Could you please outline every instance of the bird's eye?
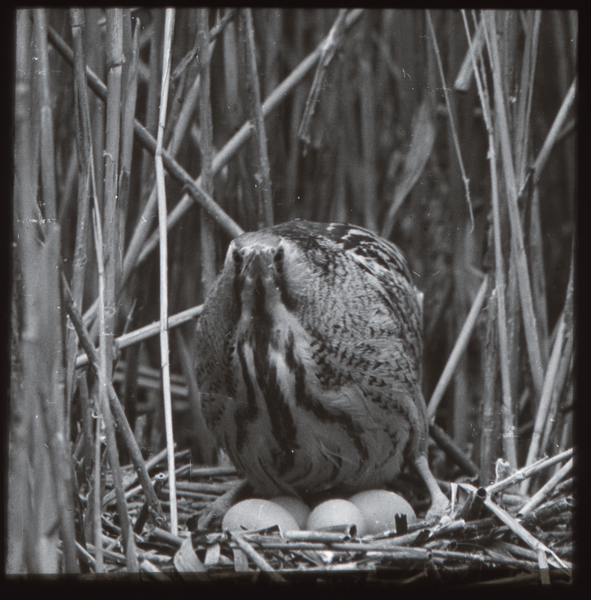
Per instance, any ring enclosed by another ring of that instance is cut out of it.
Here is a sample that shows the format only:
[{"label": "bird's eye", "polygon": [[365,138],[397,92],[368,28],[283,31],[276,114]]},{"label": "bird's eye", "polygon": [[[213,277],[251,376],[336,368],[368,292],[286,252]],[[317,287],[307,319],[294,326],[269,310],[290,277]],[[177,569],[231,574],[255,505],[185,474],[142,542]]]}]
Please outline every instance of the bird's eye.
[{"label": "bird's eye", "polygon": [[241,269],[243,262],[243,257],[241,253],[237,250],[236,249],[233,253],[233,260],[235,265],[237,269]]},{"label": "bird's eye", "polygon": [[283,270],[284,251],[283,248],[279,248],[275,254],[274,258],[274,262],[276,269],[280,274]]}]

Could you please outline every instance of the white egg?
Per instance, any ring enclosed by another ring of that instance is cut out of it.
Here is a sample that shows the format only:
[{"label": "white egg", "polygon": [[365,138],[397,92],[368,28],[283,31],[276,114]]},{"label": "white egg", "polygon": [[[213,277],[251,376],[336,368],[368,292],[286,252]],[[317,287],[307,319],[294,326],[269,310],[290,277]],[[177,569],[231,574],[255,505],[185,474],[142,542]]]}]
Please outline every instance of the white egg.
[{"label": "white egg", "polygon": [[397,494],[386,490],[368,490],[354,495],[348,500],[359,508],[364,517],[367,527],[367,534],[374,534],[396,529],[396,525],[395,518],[396,514],[405,514],[409,525],[417,521],[416,515],[411,505],[403,498]]},{"label": "white egg", "polygon": [[304,529],[311,511],[309,507],[304,502],[298,498],[290,496],[280,496],[271,499],[271,502],[277,504],[287,510],[295,519],[300,529]]},{"label": "white egg", "polygon": [[340,499],[333,499],[322,503],[313,510],[308,519],[307,526],[307,530],[318,530],[327,527],[352,524],[356,525],[358,537],[361,537],[367,533],[365,520],[360,510],[352,503],[346,500]]},{"label": "white egg", "polygon": [[296,530],[300,529],[294,517],[284,508],[273,502],[267,500],[254,498],[245,500],[236,504],[230,508],[224,517],[222,523],[222,530],[237,531],[267,528],[277,524],[282,532]]}]

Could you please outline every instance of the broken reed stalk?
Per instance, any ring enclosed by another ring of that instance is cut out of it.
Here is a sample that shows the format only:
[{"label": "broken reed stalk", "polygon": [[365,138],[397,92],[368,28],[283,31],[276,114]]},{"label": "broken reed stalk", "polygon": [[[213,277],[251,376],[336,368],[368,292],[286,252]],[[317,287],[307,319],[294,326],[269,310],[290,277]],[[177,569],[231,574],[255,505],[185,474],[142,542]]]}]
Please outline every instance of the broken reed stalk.
[{"label": "broken reed stalk", "polygon": [[551,493],[555,488],[571,471],[574,465],[574,460],[572,457],[568,462],[553,475],[530,499],[519,511],[520,514],[524,516],[528,514],[540,505]]}]

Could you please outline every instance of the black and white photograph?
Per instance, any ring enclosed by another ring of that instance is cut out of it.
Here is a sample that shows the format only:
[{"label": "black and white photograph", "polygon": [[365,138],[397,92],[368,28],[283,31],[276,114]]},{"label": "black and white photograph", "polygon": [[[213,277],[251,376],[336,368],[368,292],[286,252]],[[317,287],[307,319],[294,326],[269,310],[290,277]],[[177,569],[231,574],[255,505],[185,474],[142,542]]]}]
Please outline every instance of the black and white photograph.
[{"label": "black and white photograph", "polygon": [[577,415],[578,92],[579,14],[576,10],[487,9],[63,7],[14,9],[12,152],[12,232],[10,266],[5,507],[5,574],[14,581],[34,578],[224,583],[273,586],[295,583],[395,587],[569,589],[578,581],[576,532],[578,480]]}]

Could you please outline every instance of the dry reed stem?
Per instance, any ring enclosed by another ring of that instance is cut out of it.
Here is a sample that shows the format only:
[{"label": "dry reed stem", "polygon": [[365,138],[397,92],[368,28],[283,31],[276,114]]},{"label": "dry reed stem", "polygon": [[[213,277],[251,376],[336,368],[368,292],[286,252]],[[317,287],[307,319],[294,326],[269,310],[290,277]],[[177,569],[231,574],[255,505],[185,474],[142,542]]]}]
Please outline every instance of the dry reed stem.
[{"label": "dry reed stem", "polygon": [[[77,117],[75,121],[78,144],[78,193],[74,256],[72,266],[71,286],[74,305],[82,306],[87,259],[87,239],[89,228],[89,198],[97,184],[91,179],[94,174],[90,115],[86,79],[84,68],[85,62],[83,39],[83,34],[85,23],[83,9],[71,8],[70,15],[74,52],[74,66],[76,113]],[[75,387],[75,364],[77,348],[77,338],[75,330],[68,325],[66,358],[67,414],[70,415],[70,408]],[[92,457],[92,432],[86,427],[87,458]],[[82,419],[89,420],[89,415],[85,414]]]},{"label": "dry reed stem", "polygon": [[[121,350],[145,340],[158,334],[160,330],[160,320],[154,322],[118,337],[115,341],[117,350]],[[203,305],[199,305],[168,317],[168,328],[171,329],[187,322],[199,316],[203,309]],[[88,364],[89,360],[87,355],[84,353],[78,356],[76,360],[76,368],[82,367]]]},{"label": "dry reed stem", "polygon": [[432,42],[434,49],[445,98],[450,126],[458,163],[465,188],[467,202],[469,210],[471,226],[471,232],[474,228],[474,219],[471,200],[470,199],[469,178],[467,177],[462,158],[461,150],[456,126],[454,120],[454,112],[452,111],[450,95],[446,82],[440,53],[429,9],[426,12]]},{"label": "dry reed stem", "polygon": [[170,375],[168,327],[168,248],[166,223],[167,219],[165,180],[164,168],[162,160],[162,150],[167,110],[171,63],[171,50],[174,27],[175,9],[166,9],[160,110],[158,128],[157,144],[155,154],[155,164],[158,193],[158,206],[160,253],[160,343],[166,439],[168,451],[168,466],[170,481],[170,522],[172,535],[178,535],[178,522],[176,496],[174,450],[174,439],[172,425],[172,404],[170,388]]},{"label": "dry reed stem", "polygon": [[[123,490],[123,484],[113,422],[113,417],[109,406],[108,393],[108,388],[112,387],[107,372],[107,364],[110,362],[106,353],[107,345],[106,340],[107,336],[104,302],[105,295],[103,243],[98,204],[95,197],[93,216],[95,239],[95,247],[97,258],[97,268],[99,279],[99,321],[100,339],[98,361],[98,384],[99,402],[96,406],[98,416],[97,421],[103,420],[105,426],[107,450],[112,474],[117,495],[117,506],[121,524],[121,528],[128,569],[133,572],[137,571],[138,567],[136,550]],[[100,504],[93,509],[100,512]],[[99,482],[95,480],[95,486],[99,486]]]},{"label": "dry reed stem", "polygon": [[502,79],[496,28],[495,15],[493,11],[484,11],[483,16],[486,25],[485,32],[493,76],[496,118],[495,124],[499,135],[504,176],[511,228],[511,244],[514,249],[518,276],[519,289],[527,348],[534,387],[537,397],[541,396],[543,384],[543,374],[546,366],[543,361],[533,304],[527,257],[525,251],[522,226],[517,201],[517,182],[515,176],[513,157],[506,108],[507,99]]},{"label": "dry reed stem", "polygon": [[496,334],[497,329],[496,318],[496,312],[497,302],[494,288],[488,298],[487,307],[487,316],[486,331],[483,351],[484,355],[483,364],[483,392],[480,416],[481,420],[481,429],[479,455],[479,485],[485,485],[493,479],[494,448],[495,402],[498,365]]},{"label": "dry reed stem", "polygon": [[93,503],[91,508],[93,525],[93,541],[96,549],[95,554],[96,563],[95,568],[95,572],[100,573],[104,572],[104,557],[103,553],[104,545],[102,526],[101,478],[101,456],[102,420],[100,416],[100,411],[97,407],[95,421],[96,425],[94,439],[94,457],[93,480],[91,484],[92,493],[88,495],[92,498]]},{"label": "dry reed stem", "polygon": [[124,60],[123,51],[122,9],[107,9],[107,66],[108,70],[107,81],[107,97],[106,144],[104,153],[105,167],[105,181],[104,185],[102,223],[101,229],[104,233],[103,242],[104,295],[103,299],[104,305],[102,319],[104,323],[104,335],[100,341],[105,344],[105,373],[107,382],[111,380],[113,363],[113,342],[116,314],[117,284],[120,277],[121,264],[119,218],[118,191],[119,156],[121,125],[121,90],[122,68]]},{"label": "dry reed stem", "polygon": [[[562,560],[556,555],[554,551],[549,548],[534,536],[514,518],[508,513],[493,502],[488,496],[483,488],[480,489],[485,493],[481,497],[485,506],[508,527],[514,533],[536,552],[538,552],[538,557],[540,551],[551,555],[555,562],[554,566],[568,568]],[[479,490],[470,484],[462,483],[460,487],[474,494],[478,494]]]},{"label": "dry reed stem", "polygon": [[134,136],[133,135],[134,116],[136,111],[139,65],[140,61],[139,50],[139,32],[142,24],[137,18],[133,34],[133,40],[131,46],[131,62],[127,71],[127,79],[124,91],[123,112],[121,128],[122,130],[121,157],[119,183],[119,202],[121,206],[120,214],[121,218],[119,225],[122,233],[121,246],[125,245],[124,235],[129,203],[129,187],[130,183]]},{"label": "dry reed stem", "polygon": [[541,11],[528,11],[528,21],[525,33],[525,46],[521,77],[521,82],[518,100],[516,123],[517,130],[515,136],[517,182],[524,182],[526,175],[527,165],[529,158],[530,124],[531,110],[534,87],[534,80],[537,58],[540,26],[541,20]]},{"label": "dry reed stem", "polygon": [[[213,197],[214,192],[214,182],[211,168],[215,151],[213,147],[213,130],[211,100],[210,64],[211,60],[209,34],[209,12],[207,8],[197,9],[197,17],[198,25],[197,40],[200,48],[199,57],[199,76],[201,84],[199,94],[199,108],[200,140],[199,147],[201,159],[202,190]],[[200,217],[201,281],[204,295],[208,294],[214,284],[216,276],[214,225],[205,212],[201,209]]]},{"label": "dry reed stem", "polygon": [[[565,335],[565,327],[564,318],[561,317],[558,328],[558,332],[554,343],[544,382],[541,399],[538,405],[534,429],[528,451],[526,462],[527,467],[536,460],[540,443],[553,395],[554,387],[562,353]],[[526,478],[521,485],[521,493],[527,494],[529,486],[530,480]]]},{"label": "dry reed stem", "polygon": [[258,159],[256,166],[255,178],[258,182],[255,197],[261,206],[257,207],[257,220],[260,228],[272,226],[273,222],[272,188],[267,145],[267,137],[261,103],[261,96],[256,59],[256,52],[252,14],[251,9],[246,8],[240,10],[245,29],[247,74],[247,88],[250,92],[252,109],[254,117]]},{"label": "dry reed stem", "polygon": [[247,556],[263,571],[270,574],[270,579],[275,582],[285,582],[286,580],[274,570],[272,566],[266,561],[242,535],[235,532],[229,532],[230,537],[244,553]]},{"label": "dry reed stem", "polygon": [[50,221],[55,220],[57,215],[56,204],[56,185],[53,124],[49,80],[49,64],[47,44],[47,28],[46,9],[41,8],[34,10],[35,41],[38,64],[36,71],[36,77],[40,91],[40,147],[41,177],[43,188],[42,194],[45,218]]},{"label": "dry reed stem", "polygon": [[495,281],[497,300],[498,326],[500,357],[501,376],[503,395],[502,413],[503,423],[503,447],[505,456],[513,468],[517,463],[513,419],[513,404],[511,394],[507,334],[507,324],[505,300],[505,294],[506,284],[501,243],[501,230],[498,191],[498,182],[494,130],[492,121],[489,96],[485,78],[481,77],[476,62],[476,58],[469,32],[465,11],[462,11],[463,18],[467,36],[469,41],[475,77],[488,135],[489,143],[488,149],[491,174],[491,188],[495,265]]},{"label": "dry reed stem", "polygon": [[[152,514],[158,519],[164,520],[162,510],[151,483],[144,460],[137,443],[128,423],[123,409],[111,382],[108,382],[108,393],[115,419],[128,449],[134,466],[138,475],[147,500],[150,502]],[[77,308],[73,303],[70,291],[66,279],[62,275],[62,284],[63,296],[67,311],[76,330],[82,346],[87,354],[90,364],[97,373],[99,366],[98,352],[94,349],[89,336],[84,327],[83,320]]]},{"label": "dry reed stem", "polygon": [[[287,96],[289,92],[299,85],[308,72],[312,69],[320,57],[323,40],[315,50],[298,65],[275,89],[263,103],[262,111],[265,118],[280,105]],[[248,120],[240,129],[224,146],[215,156],[212,166],[213,175],[217,175],[221,170],[246,142],[252,134],[253,130],[252,123]],[[176,224],[193,203],[192,199],[185,195],[169,215],[169,228]],[[363,10],[352,10],[346,17],[346,29],[351,28],[361,16]],[[139,259],[141,261],[152,251],[157,242],[154,234],[145,245]],[[234,234],[227,228],[225,229],[233,238],[243,232],[240,227]],[[196,187],[200,187],[200,176],[193,182]]]},{"label": "dry reed stem", "polygon": [[496,482],[486,487],[486,492],[491,496],[504,490],[505,489],[530,477],[553,465],[568,459],[574,454],[574,449],[571,448],[551,458],[541,459],[531,465],[518,470],[510,476],[498,482]]},{"label": "dry reed stem", "polygon": [[[568,91],[565,96],[558,112],[532,168],[533,176],[535,183],[538,183],[551,151],[558,140],[569,111],[573,104],[576,95],[577,85],[577,77],[575,77]],[[520,190],[519,196],[521,197],[527,184],[527,178]]]},{"label": "dry reed stem", "polygon": [[478,60],[481,60],[481,55],[484,44],[484,24],[482,20],[476,25],[474,37],[472,39],[472,47],[469,47],[467,51],[458,74],[454,83],[454,88],[458,91],[467,92],[469,89],[474,71],[473,69],[472,52]]},{"label": "dry reed stem", "polygon": [[488,276],[486,276],[483,281],[460,333],[458,337],[441,376],[428,404],[428,420],[432,423],[435,418],[437,408],[441,400],[457,366],[468,344],[471,335],[485,300],[489,282]]},{"label": "dry reed stem", "polygon": [[551,477],[530,499],[519,511],[520,515],[525,516],[545,501],[557,485],[559,483],[572,471],[574,464],[574,459],[570,457],[570,460]]},{"label": "dry reed stem", "polygon": [[[37,359],[39,340],[43,331],[40,313],[35,308],[38,292],[37,285],[39,254],[35,240],[39,214],[36,199],[36,156],[32,133],[34,116],[31,29],[31,12],[27,9],[17,11],[16,26],[15,144],[15,237],[18,260],[22,270],[23,308],[19,355],[13,359],[20,371],[22,386],[11,386],[18,400],[11,402],[13,417],[11,424],[11,438],[9,470],[7,573],[41,572],[43,565],[54,568],[50,563],[55,556],[55,534],[46,539],[45,558],[41,556],[42,533],[40,519],[41,511],[46,511],[53,519],[56,515],[52,505],[54,497],[50,489],[42,489],[48,480],[49,458],[44,446],[43,420],[35,419],[40,410],[37,395],[45,389],[43,383],[38,381]],[[36,486],[32,476],[38,474]],[[46,493],[40,497],[41,490]],[[13,313],[13,322],[17,319]]]}]

